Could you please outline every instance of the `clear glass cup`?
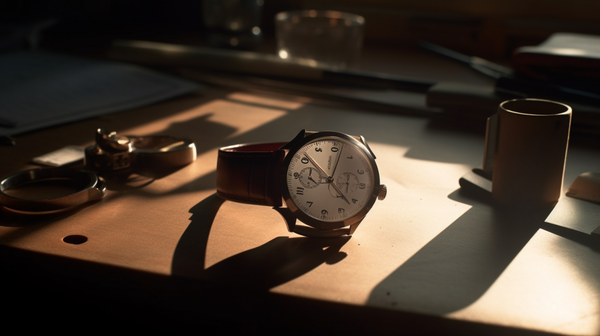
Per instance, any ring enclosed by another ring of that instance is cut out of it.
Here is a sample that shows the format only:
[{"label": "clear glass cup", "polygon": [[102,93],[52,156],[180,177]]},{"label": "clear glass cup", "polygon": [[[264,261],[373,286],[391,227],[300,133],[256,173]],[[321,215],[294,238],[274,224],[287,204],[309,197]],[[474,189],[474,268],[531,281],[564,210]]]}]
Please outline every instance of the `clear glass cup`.
[{"label": "clear glass cup", "polygon": [[359,15],[335,11],[317,10],[302,10],[300,11],[291,11],[278,13],[275,17],[277,47],[279,57],[283,59],[299,59],[314,65],[320,65],[336,69],[353,68],[358,67],[363,43],[365,19]]},{"label": "clear glass cup", "polygon": [[208,41],[211,46],[218,47],[240,49],[252,49],[258,46],[262,41],[262,32],[259,26],[261,19],[264,0],[202,0],[202,6],[204,23],[208,31]]}]

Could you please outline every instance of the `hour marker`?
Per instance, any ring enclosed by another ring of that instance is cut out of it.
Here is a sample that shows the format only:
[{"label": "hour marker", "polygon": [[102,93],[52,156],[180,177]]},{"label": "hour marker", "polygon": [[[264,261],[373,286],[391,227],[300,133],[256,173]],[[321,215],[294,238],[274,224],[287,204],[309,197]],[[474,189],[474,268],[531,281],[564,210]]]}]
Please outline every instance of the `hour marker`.
[{"label": "hour marker", "polygon": [[304,188],[302,187],[297,187],[296,190],[296,194],[299,195],[304,195]]}]

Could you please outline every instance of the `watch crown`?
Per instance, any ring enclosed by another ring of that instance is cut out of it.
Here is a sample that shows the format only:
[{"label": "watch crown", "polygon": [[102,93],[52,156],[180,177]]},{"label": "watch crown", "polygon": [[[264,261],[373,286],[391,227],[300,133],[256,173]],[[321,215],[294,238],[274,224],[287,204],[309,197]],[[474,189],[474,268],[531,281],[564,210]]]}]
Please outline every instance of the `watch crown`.
[{"label": "watch crown", "polygon": [[387,188],[384,184],[380,185],[378,196],[378,200],[384,200],[387,194]]}]

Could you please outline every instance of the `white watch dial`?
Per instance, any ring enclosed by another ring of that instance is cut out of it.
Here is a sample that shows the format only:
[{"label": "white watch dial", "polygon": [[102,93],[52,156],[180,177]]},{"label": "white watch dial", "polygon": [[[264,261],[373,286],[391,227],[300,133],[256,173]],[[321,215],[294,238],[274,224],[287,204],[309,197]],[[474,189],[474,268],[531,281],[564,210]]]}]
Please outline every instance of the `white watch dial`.
[{"label": "white watch dial", "polygon": [[328,137],[318,139],[306,144],[298,150],[290,160],[286,176],[287,186],[291,199],[300,211],[317,220],[329,222],[343,221],[353,217],[368,204],[374,189],[374,170],[367,155],[356,145],[348,141],[334,137]]}]

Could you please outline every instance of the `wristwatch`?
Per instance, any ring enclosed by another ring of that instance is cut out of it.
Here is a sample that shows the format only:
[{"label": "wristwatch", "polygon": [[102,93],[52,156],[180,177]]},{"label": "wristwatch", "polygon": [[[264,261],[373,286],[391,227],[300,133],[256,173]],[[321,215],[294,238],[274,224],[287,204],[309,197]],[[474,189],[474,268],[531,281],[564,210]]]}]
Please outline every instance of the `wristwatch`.
[{"label": "wristwatch", "polygon": [[224,199],[244,203],[271,206],[281,214],[286,221],[289,231],[308,236],[327,237],[353,234],[377,199],[383,200],[387,192],[385,185],[380,184],[380,178],[374,155],[362,136],[354,136],[332,131],[321,131],[317,132],[303,130],[289,143],[265,143],[243,144],[219,148],[216,174],[217,194]]}]

